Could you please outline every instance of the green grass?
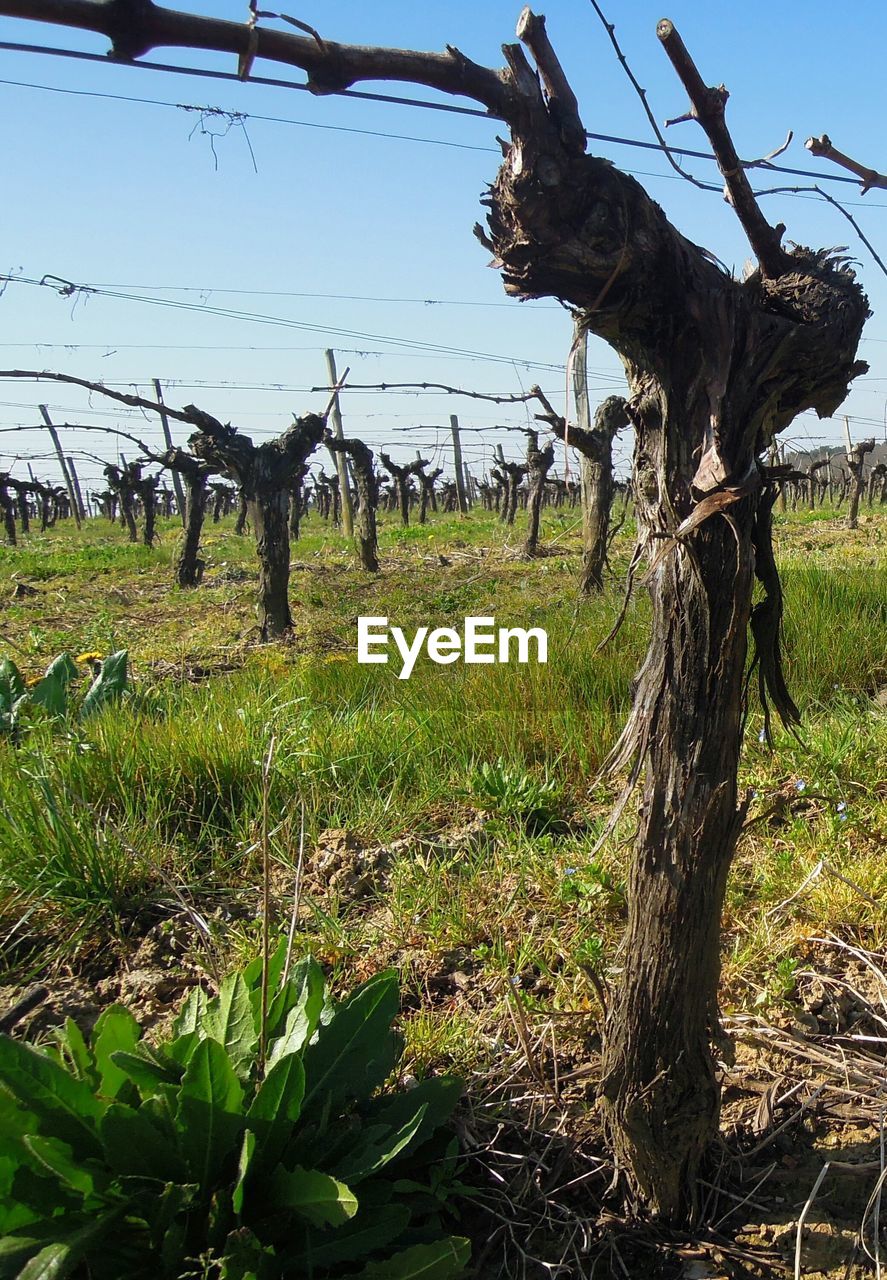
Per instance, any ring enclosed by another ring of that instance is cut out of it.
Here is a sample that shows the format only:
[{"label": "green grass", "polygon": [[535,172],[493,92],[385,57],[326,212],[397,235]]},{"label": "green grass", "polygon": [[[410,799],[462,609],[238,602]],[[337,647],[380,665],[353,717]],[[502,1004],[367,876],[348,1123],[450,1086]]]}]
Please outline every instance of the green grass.
[{"label": "green grass", "polygon": [[[297,937],[349,981],[391,962],[403,970],[408,996],[411,1051],[417,1059],[476,1064],[493,1052],[507,980],[517,977],[526,1006],[592,1016],[596,999],[586,971],[613,963],[625,916],[624,880],[629,817],[601,851],[594,848],[618,786],[596,775],[624,720],[646,633],[647,603],[637,598],[617,639],[597,654],[622,602],[617,580],[600,599],[576,599],[578,512],[546,513],[542,537],[555,552],[533,563],[517,557],[522,530],[504,530],[488,515],[437,518],[426,528],[401,531],[389,517],[382,529],[382,575],[361,574],[342,538],[312,517],[294,554],[291,594],[298,629],[293,644],[259,647],[254,640],[254,548],[226,523],[207,527],[207,575],[199,591],[181,592],[169,585],[177,530],[166,524],[157,551],[131,546],[104,522],[32,536],[23,548],[0,551],[0,582],[31,581],[39,593],[8,601],[0,625],[6,650],[31,675],[60,650],[130,648],[137,695],[68,734],[42,726],[18,745],[0,746],[0,937],[8,981],[107,944],[123,949],[170,896],[170,882],[219,920],[217,945],[226,964],[256,949],[263,760],[275,740],[270,803],[279,918],[285,919],[304,816],[308,862],[323,831],[345,828],[367,846],[396,842],[374,891],[356,900],[309,881]],[[733,1009],[790,998],[793,957],[804,938],[831,929],[875,943],[885,931],[875,901],[887,890],[887,717],[870,699],[887,681],[887,518],[877,515],[848,536],[833,517],[798,512],[777,521],[786,604],[787,671],[804,716],[800,741],[779,732],[773,755],[758,742],[761,714],[752,706],[742,780],[757,796],[731,879],[725,921],[724,1000]],[[469,613],[494,614],[499,625],[543,625],[549,632],[549,663],[524,667],[438,667],[420,662],[411,681],[398,681],[394,667],[362,667],[355,662],[356,617],[381,612],[402,626],[458,624]],[[515,796],[541,794],[548,783],[560,821],[546,827],[523,812]],[[477,838],[462,844],[437,837],[468,822],[478,801],[489,819]],[[823,857],[844,881],[824,871],[788,908],[779,908]],[[485,761],[507,777],[487,787],[478,780]],[[623,567],[630,549],[623,535],[613,565]],[[792,801],[766,817],[785,793]]]}]

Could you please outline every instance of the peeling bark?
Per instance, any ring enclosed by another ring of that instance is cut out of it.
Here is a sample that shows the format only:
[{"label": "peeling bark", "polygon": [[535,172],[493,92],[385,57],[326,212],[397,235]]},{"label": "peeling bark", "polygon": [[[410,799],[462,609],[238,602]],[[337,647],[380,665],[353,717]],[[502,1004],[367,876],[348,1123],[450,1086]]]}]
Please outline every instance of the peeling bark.
[{"label": "peeling bark", "polygon": [[243,536],[245,532],[248,514],[246,500],[241,489],[237,496],[238,513],[235,521],[234,532],[237,536]]},{"label": "peeling bark", "polygon": [[208,478],[213,472],[213,468],[183,450],[173,447],[158,459],[163,465],[181,477],[184,488],[184,524],[183,539],[174,563],[174,579],[180,588],[190,588],[198,586],[202,580],[205,564],[199,554],[200,542],[209,494]]},{"label": "peeling bark", "polygon": [[[632,862],[625,962],[607,1020],[601,1094],[605,1121],[617,1159],[630,1171],[635,1194],[645,1206],[671,1219],[694,1214],[699,1166],[716,1131],[720,1098],[709,1044],[717,1025],[720,917],[724,888],[744,812],[736,788],[742,734],[748,623],[754,633],[762,696],[789,722],[798,717],[782,678],[779,651],[781,596],[770,540],[771,489],[757,460],[774,432],[809,405],[824,415],[832,413],[858,368],[852,359],[868,308],[850,272],[821,255],[797,250],[799,270],[766,285],[759,279],[741,284],[722,276],[715,294],[707,296],[688,281],[681,296],[706,303],[707,332],[689,315],[685,329],[668,333],[668,353],[651,333],[643,351],[633,335],[615,336],[631,390],[630,409],[637,433],[634,472],[640,538],[651,560],[648,581],[653,603],[652,641],[637,681],[632,714],[612,762],[643,787]],[[765,599],[751,612],[755,572],[764,585]]]},{"label": "peeling bark", "polygon": [[199,470],[189,473],[183,473],[185,492],[185,521],[183,541],[175,565],[176,581],[181,588],[197,587],[202,580],[205,563],[199,554],[201,533],[205,515],[207,496],[206,473]]},{"label": "peeling bark", "polygon": [[534,431],[528,431],[527,472],[529,476],[528,527],[524,550],[527,557],[535,557],[538,552],[539,526],[546,477],[554,461],[554,447],[550,442],[540,450],[538,444],[538,434]]},{"label": "peeling bark", "polygon": [[304,481],[308,473],[308,466],[302,465],[294,476],[289,487],[290,500],[289,523],[289,533],[291,542],[299,540],[304,497],[303,489]]},{"label": "peeling bark", "polygon": [[20,521],[22,534],[27,535],[30,531],[30,524],[29,495],[37,493],[36,486],[31,483],[18,480],[8,475],[7,484],[16,494],[16,505]]},{"label": "peeling bark", "polygon": [[848,511],[847,526],[852,531],[858,527],[858,511],[864,488],[864,471],[865,457],[875,449],[875,439],[870,439],[856,444],[847,454],[846,459],[851,475],[850,502]]},{"label": "peeling bark", "polygon": [[402,466],[393,462],[388,454],[382,452],[379,457],[383,465],[392,477],[402,524],[406,528],[409,524],[410,492],[410,478],[412,474],[412,469],[410,465]]},{"label": "peeling bark", "polygon": [[[175,12],[156,5],[54,0],[46,19],[108,33],[117,57],[134,58],[161,44],[221,49],[304,67],[314,92],[336,91],[362,78],[404,80],[471,97],[506,121],[512,137],[488,197],[487,229],[475,228],[513,297],[555,297],[572,307],[583,327],[607,341],[624,361],[636,434],[634,477],[641,551],[647,555],[653,618],[650,646],[637,681],[632,712],[612,763],[641,785],[640,820],[632,857],[626,957],[606,1022],[601,1103],[611,1144],[636,1199],[652,1212],[673,1219],[691,1219],[697,1206],[697,1172],[718,1127],[719,1093],[709,1046],[717,1018],[718,936],[724,886],[743,813],[737,790],[748,625],[754,635],[761,689],[783,717],[795,718],[778,660],[781,595],[769,538],[773,490],[758,461],[774,437],[806,408],[830,417],[865,366],[854,358],[868,306],[845,259],[802,247],[782,248],[783,227],[771,227],[761,215],[723,119],[727,90],[706,87],[670,21],[659,22],[658,36],[689,94],[693,111],[718,159],[733,207],[754,249],[760,267],[739,282],[675,229],[635,179],[585,152],[586,138],[574,98],[540,19],[525,9],[517,30],[536,67],[518,44],[503,46],[507,66],[499,72],[478,66],[451,47],[443,54],[364,48]],[[272,525],[280,511],[281,480],[263,467],[253,500]],[[32,0],[0,0],[0,12],[34,18]],[[753,575],[761,580],[765,598],[751,610]]]},{"label": "peeling bark", "polygon": [[815,510],[816,501],[817,479],[817,472],[824,468],[828,468],[831,458],[827,455],[826,457],[812,464],[808,470],[808,506],[811,511]]},{"label": "peeling bark", "polygon": [[133,543],[138,542],[138,532],[135,517],[136,479],[140,477],[140,468],[138,468],[139,476],[135,477],[132,470],[138,464],[129,464],[121,469],[111,463],[103,469],[110,487],[118,494],[121,521],[127,529],[129,541]]},{"label": "peeling bark", "polygon": [[289,526],[289,488],[295,475],[322,439],[326,419],[312,413],[299,418],[279,437],[256,446],[249,437],[218,421],[192,405],[183,410],[199,428],[189,441],[195,455],[235,478],[241,488],[254,534],[260,569],[257,613],[262,640],[281,638],[291,630],[293,622],[288,599],[290,559]]},{"label": "peeling bark", "polygon": [[374,469],[372,452],[366,444],[358,439],[340,438],[329,436],[326,441],[327,447],[333,452],[342,452],[351,456],[353,473],[358,495],[358,505],[355,524],[355,534],[361,568],[368,572],[375,573],[379,572],[376,520],[376,512],[379,496],[379,481]]},{"label": "peeling bark", "polygon": [[411,469],[416,478],[419,485],[419,508],[418,523],[423,524],[427,522],[427,516],[429,509],[436,512],[437,506],[434,487],[435,483],[442,473],[443,468],[437,468],[430,473],[426,474],[425,469],[430,463],[426,460],[418,459],[413,463]]},{"label": "peeling bark", "polygon": [[15,505],[8,488],[10,477],[5,473],[0,473],[0,510],[2,514],[7,545],[17,546],[17,535],[15,517]]},{"label": "peeling bark", "polygon": [[503,523],[509,526],[514,525],[519,498],[520,486],[527,473],[527,467],[521,464],[505,461],[499,447],[498,472],[493,472],[494,477],[498,476],[504,486],[504,490],[501,501],[500,518]]},{"label": "peeling bark", "polygon": [[143,544],[147,547],[153,547],[156,531],[156,501],[158,480],[155,476],[140,478],[136,486],[136,490],[141,500],[144,520],[143,537]]},{"label": "peeling bark", "polygon": [[[612,459],[612,443],[616,434],[630,423],[627,403],[623,397],[610,396],[595,411],[593,429],[589,423],[587,392],[585,384],[584,359],[577,359],[574,369],[579,426],[569,428],[564,419],[553,412],[538,388],[533,389],[545,405],[547,412],[539,416],[551,426],[554,433],[580,453],[583,530],[583,557],[579,580],[580,590],[587,594],[602,591],[610,537],[610,517],[615,488]],[[584,341],[579,351],[584,353]]]}]

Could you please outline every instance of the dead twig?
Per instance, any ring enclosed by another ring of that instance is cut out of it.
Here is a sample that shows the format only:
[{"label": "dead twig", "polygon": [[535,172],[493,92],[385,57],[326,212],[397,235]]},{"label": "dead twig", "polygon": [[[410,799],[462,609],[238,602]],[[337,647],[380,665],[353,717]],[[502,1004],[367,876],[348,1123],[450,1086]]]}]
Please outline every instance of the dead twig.
[{"label": "dead twig", "polygon": [[800,1280],[801,1272],[802,1240],[803,1227],[808,1213],[814,1202],[816,1196],[830,1168],[830,1162],[826,1161],[817,1178],[799,1217],[797,1229],[794,1264],[794,1280]]},{"label": "dead twig", "polygon": [[49,989],[42,985],[35,985],[28,989],[4,1014],[0,1015],[0,1033],[7,1034],[24,1018],[41,1004],[49,996]]},{"label": "dead twig", "polygon": [[293,945],[300,907],[304,859],[305,837],[305,805],[302,799],[301,808],[299,849],[294,884],[293,902],[288,933],[286,954],[283,972],[283,983],[287,981],[291,965]]},{"label": "dead twig", "polygon": [[276,740],[272,734],[262,771],[262,832],[261,836],[262,858],[262,972],[260,1029],[258,1057],[260,1073],[265,1061],[267,1029],[270,945],[270,843],[269,830],[270,780]]}]

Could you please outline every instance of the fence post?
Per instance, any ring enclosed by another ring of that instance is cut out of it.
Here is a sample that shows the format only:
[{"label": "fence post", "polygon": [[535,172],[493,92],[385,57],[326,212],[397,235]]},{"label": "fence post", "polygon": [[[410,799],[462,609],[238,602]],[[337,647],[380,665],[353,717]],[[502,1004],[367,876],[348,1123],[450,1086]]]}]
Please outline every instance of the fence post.
[{"label": "fence post", "polygon": [[[342,451],[335,450],[335,459],[339,482],[342,526],[344,534],[349,538],[353,537],[354,530],[353,521],[353,511],[346,454]],[[334,395],[330,414],[334,436],[340,440],[344,438],[338,391]],[[334,352],[327,348],[325,355],[331,391],[335,388],[338,380]]]},{"label": "fence post", "polygon": [[[172,479],[181,520],[184,528],[186,522],[185,497],[181,479],[179,472],[172,470]],[[161,408],[160,419],[167,450],[172,450],[173,444],[167,416],[165,410]],[[155,378],[153,382],[158,403],[163,406],[162,386],[159,379]]]},{"label": "fence post", "polygon": [[70,474],[64,456],[56,429],[51,419],[46,405],[40,405],[39,410],[52,439],[64,481],[68,494],[72,512],[77,528],[81,529],[81,521],[80,510]]}]

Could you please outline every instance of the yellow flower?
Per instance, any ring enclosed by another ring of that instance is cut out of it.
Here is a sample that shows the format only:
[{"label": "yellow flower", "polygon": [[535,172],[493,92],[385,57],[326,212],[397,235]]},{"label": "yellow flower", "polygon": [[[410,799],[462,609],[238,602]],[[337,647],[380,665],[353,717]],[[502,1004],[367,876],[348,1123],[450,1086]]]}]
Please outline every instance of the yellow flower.
[{"label": "yellow flower", "polygon": [[82,653],[76,657],[76,662],[83,663],[103,660],[103,653],[90,651]]}]

